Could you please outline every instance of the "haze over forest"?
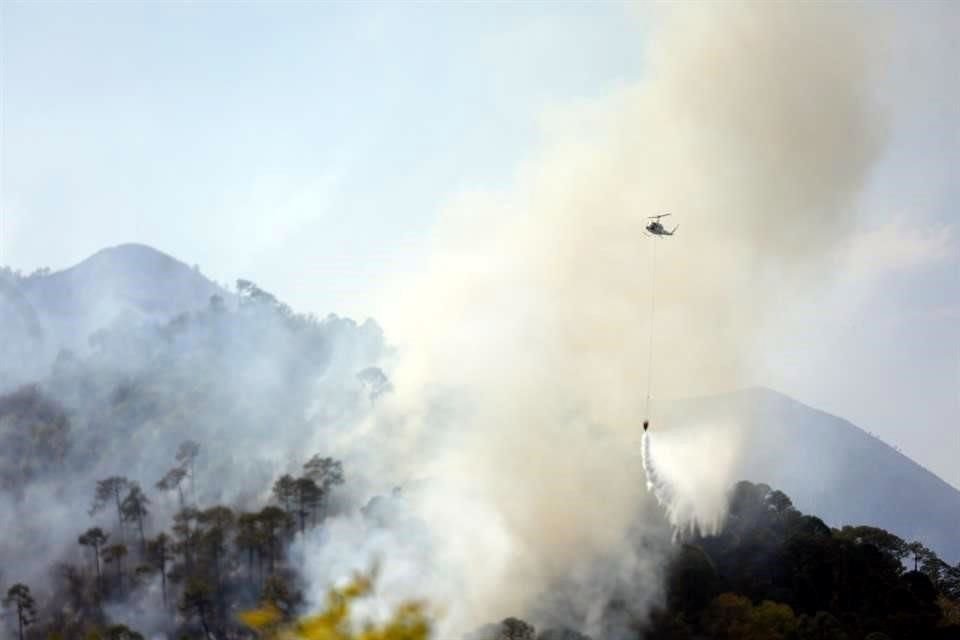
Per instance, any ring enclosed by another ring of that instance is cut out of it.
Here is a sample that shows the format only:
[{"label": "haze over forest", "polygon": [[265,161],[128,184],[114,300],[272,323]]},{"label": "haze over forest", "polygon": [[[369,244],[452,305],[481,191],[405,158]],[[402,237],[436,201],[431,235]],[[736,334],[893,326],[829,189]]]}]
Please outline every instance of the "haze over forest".
[{"label": "haze over forest", "polygon": [[[960,14],[953,5],[746,4],[511,6],[343,5],[2,5],[2,220],[0,226],[0,574],[8,632],[22,638],[288,637],[262,620],[285,624],[323,609],[352,573],[377,567],[374,592],[356,601],[352,614],[384,624],[383,639],[622,640],[638,638],[953,638],[960,634],[960,255],[956,243],[958,82],[948,70],[960,40]],[[681,226],[671,238],[644,234],[648,216],[666,211]],[[229,44],[258,27],[261,56]]]}]

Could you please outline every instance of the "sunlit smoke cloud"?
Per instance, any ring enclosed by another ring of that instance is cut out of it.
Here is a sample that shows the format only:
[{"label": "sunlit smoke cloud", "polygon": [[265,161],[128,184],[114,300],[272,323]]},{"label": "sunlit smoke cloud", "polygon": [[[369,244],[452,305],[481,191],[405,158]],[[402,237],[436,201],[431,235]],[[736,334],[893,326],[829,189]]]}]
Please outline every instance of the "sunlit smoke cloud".
[{"label": "sunlit smoke cloud", "polygon": [[[884,139],[882,123],[870,100],[874,24],[856,8],[790,3],[678,4],[657,19],[657,31],[646,48],[649,67],[643,81],[565,115],[553,114],[543,149],[521,168],[509,193],[466,193],[446,210],[426,273],[386,297],[383,315],[388,334],[399,345],[401,357],[392,373],[397,391],[366,428],[389,423],[388,465],[400,476],[424,470],[431,479],[415,509],[429,526],[432,559],[463,588],[455,595],[468,603],[463,618],[447,622],[456,629],[537,609],[538,598],[583,563],[617,552],[631,555],[637,539],[670,539],[661,511],[646,497],[636,437],[644,417],[657,422],[671,399],[742,386],[755,332],[763,328],[768,310],[817,283],[853,225],[853,204]],[[735,480],[739,438],[714,438],[705,424],[698,437],[665,437],[656,459],[673,492],[668,518],[675,526],[714,528],[722,522],[728,486]],[[651,241],[641,234],[647,216],[668,211],[682,224],[678,236],[658,244],[656,284],[651,278]],[[659,597],[658,576],[653,571],[633,576],[640,614]],[[582,594],[609,594],[615,577],[585,572]],[[647,301],[654,284],[657,298],[654,365],[648,370],[651,322]],[[655,544],[637,562],[662,567],[670,545]],[[586,627],[597,602],[585,602],[579,624]],[[446,599],[426,581],[423,595]],[[649,384],[654,400],[649,412],[644,399]]]}]

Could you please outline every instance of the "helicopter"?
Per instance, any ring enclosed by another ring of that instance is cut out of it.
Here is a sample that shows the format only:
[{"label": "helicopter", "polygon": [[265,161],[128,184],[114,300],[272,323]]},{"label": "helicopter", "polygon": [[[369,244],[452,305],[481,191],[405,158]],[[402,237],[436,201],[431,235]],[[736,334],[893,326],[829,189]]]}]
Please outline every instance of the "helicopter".
[{"label": "helicopter", "polygon": [[645,228],[648,233],[657,236],[672,236],[677,230],[679,225],[675,226],[672,230],[669,231],[664,228],[659,219],[672,215],[668,213],[649,217],[653,222],[649,223]]}]

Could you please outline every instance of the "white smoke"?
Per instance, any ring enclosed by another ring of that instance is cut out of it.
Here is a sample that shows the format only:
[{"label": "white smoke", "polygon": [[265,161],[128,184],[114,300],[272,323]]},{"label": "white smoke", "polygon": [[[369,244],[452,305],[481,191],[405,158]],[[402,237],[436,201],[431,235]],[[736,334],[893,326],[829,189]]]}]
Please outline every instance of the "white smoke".
[{"label": "white smoke", "polygon": [[[657,427],[660,411],[673,398],[735,388],[747,378],[753,334],[763,327],[769,311],[822,276],[853,219],[853,204],[882,139],[869,96],[872,55],[869,25],[856,8],[794,3],[677,4],[662,20],[648,48],[649,72],[643,82],[554,121],[542,152],[520,171],[511,194],[468,194],[447,210],[427,272],[389,298],[383,313],[388,335],[399,343],[401,360],[392,373],[396,391],[358,433],[341,444],[376,449],[374,478],[388,470],[392,481],[421,476],[429,478],[409,507],[427,533],[412,551],[406,525],[387,526],[395,540],[383,563],[420,568],[395,583],[394,595],[425,596],[447,608],[440,637],[448,638],[487,621],[533,612],[586,628],[599,623],[598,610],[616,589],[629,586],[634,614],[642,614],[660,598],[660,570],[669,556],[670,527],[644,491],[643,464],[637,458],[636,435],[645,416]],[[706,425],[700,429],[658,433],[654,494],[665,504],[672,528],[720,526],[741,442]],[[655,366],[648,372],[650,244],[641,233],[647,215],[672,210],[681,224],[679,235],[659,244]],[[566,610],[543,612],[543,597],[560,585],[570,596]],[[344,550],[357,566],[369,561],[365,550]],[[331,575],[319,568],[314,575],[318,593]],[[657,400],[649,417],[644,402],[648,386]],[[617,571],[608,558],[631,558]],[[325,552],[308,544],[304,557]],[[641,458],[652,461],[649,440]]]}]

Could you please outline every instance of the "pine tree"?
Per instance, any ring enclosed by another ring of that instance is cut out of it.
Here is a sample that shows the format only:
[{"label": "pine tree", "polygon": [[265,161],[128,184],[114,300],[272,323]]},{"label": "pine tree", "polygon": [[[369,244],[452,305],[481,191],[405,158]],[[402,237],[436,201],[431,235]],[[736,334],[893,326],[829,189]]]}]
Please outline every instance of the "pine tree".
[{"label": "pine tree", "polygon": [[130,484],[127,494],[121,504],[121,510],[123,521],[136,522],[140,538],[141,548],[141,555],[145,555],[146,551],[146,541],[144,531],[144,519],[149,513],[147,506],[150,502],[146,495],[142,491],[138,483],[135,482]]},{"label": "pine tree", "polygon": [[201,579],[192,576],[188,581],[181,596],[178,606],[179,610],[188,620],[194,616],[198,618],[204,631],[204,637],[209,637],[211,633],[208,620],[212,603],[210,595],[211,590],[208,584]]},{"label": "pine tree", "polygon": [[242,513],[237,517],[235,539],[235,543],[238,549],[247,553],[248,576],[252,582],[253,574],[253,565],[254,555],[260,552],[260,539],[258,529],[258,515],[255,513]]},{"label": "pine tree", "polygon": [[100,555],[101,549],[110,536],[97,526],[88,530],[78,538],[78,544],[92,548],[95,563],[98,591],[102,591],[102,580],[100,568]]},{"label": "pine tree", "polygon": [[123,538],[123,517],[121,504],[122,500],[121,496],[130,484],[128,479],[124,477],[114,476],[98,481],[97,480],[93,503],[89,515],[93,515],[107,507],[108,504],[113,504],[116,509],[121,538]]},{"label": "pine tree", "polygon": [[188,471],[193,502],[196,504],[195,471],[195,462],[200,450],[200,444],[192,440],[186,440],[180,444],[175,457],[180,466]]},{"label": "pine tree", "polygon": [[122,543],[118,543],[106,547],[103,551],[104,559],[106,563],[115,563],[118,588],[122,594],[123,586],[123,558],[125,558],[128,552],[127,546]]},{"label": "pine tree", "polygon": [[37,616],[35,602],[30,592],[30,588],[20,582],[10,587],[3,602],[6,607],[15,608],[18,624],[19,636],[20,640],[24,640],[24,628],[36,622]]},{"label": "pine tree", "polygon": [[344,483],[344,474],[341,461],[328,457],[322,457],[316,453],[303,467],[305,477],[313,480],[320,489],[320,494],[318,500],[317,511],[321,508],[328,497],[333,487]]},{"label": "pine tree", "polygon": [[173,559],[170,538],[166,533],[162,532],[155,538],[148,542],[147,549],[148,556],[150,563],[160,571],[162,588],[162,597],[165,606],[167,602],[167,591],[166,587],[167,573],[167,565]]},{"label": "pine tree", "polygon": [[188,472],[182,467],[174,467],[167,472],[156,484],[156,488],[165,491],[169,491],[176,489],[178,493],[179,505],[182,510],[185,506],[185,504],[182,487],[182,483]]},{"label": "pine tree", "polygon": [[275,481],[272,490],[275,497],[288,515],[292,515],[293,511],[293,507],[296,497],[297,490],[295,478],[289,474],[285,474]]},{"label": "pine tree", "polygon": [[290,527],[290,516],[280,508],[269,506],[259,512],[257,516],[261,538],[267,551],[269,566],[269,572],[273,575],[275,568],[275,561],[280,539],[280,533]]},{"label": "pine tree", "polygon": [[303,536],[305,529],[306,516],[317,511],[321,503],[323,494],[322,489],[318,486],[314,480],[308,477],[302,477],[295,480],[295,494],[298,508],[296,513],[299,517],[300,531]]}]

